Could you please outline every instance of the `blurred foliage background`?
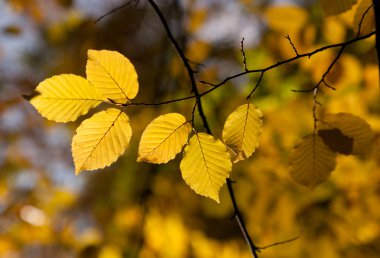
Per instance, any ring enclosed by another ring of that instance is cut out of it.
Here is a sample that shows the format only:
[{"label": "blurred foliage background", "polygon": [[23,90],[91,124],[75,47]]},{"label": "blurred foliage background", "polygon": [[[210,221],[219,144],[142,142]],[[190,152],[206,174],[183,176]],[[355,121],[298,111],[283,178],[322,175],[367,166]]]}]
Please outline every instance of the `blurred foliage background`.
[{"label": "blurred foliage background", "polygon": [[[69,73],[84,75],[87,49],[117,50],[132,60],[139,75],[140,91],[136,101],[156,102],[190,95],[190,85],[182,63],[168,39],[156,15],[145,1],[134,2],[96,22],[97,18],[126,2],[119,0],[0,0],[0,258],[84,257],[115,258],[127,257],[164,258],[251,257],[237,225],[231,218],[233,211],[226,187],[221,190],[221,205],[195,194],[182,180],[177,159],[161,166],[136,162],[138,142],[143,130],[155,116],[169,112],[179,112],[191,116],[193,100],[157,107],[128,107],[134,135],[127,151],[114,165],[102,171],[85,173],[75,176],[69,144],[77,124],[60,124],[44,120],[21,95],[31,93],[41,80],[56,74]],[[365,258],[380,257],[380,113],[378,68],[373,37],[348,47],[328,77],[328,81],[337,91],[322,88],[318,96],[323,112],[349,112],[365,119],[377,134],[367,157],[339,156],[337,167],[328,181],[311,190],[297,184],[289,177],[289,156],[294,145],[313,130],[312,94],[293,93],[290,89],[308,89],[317,83],[336,54],[334,49],[272,70],[266,74],[259,89],[253,96],[253,103],[263,110],[265,118],[260,146],[253,157],[236,165],[231,175],[239,204],[254,242],[260,247],[299,236],[294,242],[262,250],[260,257],[284,257]],[[240,42],[243,36],[248,68],[261,68],[293,56],[294,52],[285,36],[289,34],[299,52],[303,53],[324,45],[341,42],[355,37],[353,30],[353,16],[355,8],[338,16],[325,17],[316,1],[210,0],[158,1],[172,29],[197,71],[197,79],[215,83],[243,70]],[[255,85],[258,75],[249,75],[232,81],[202,99],[214,135],[219,137],[226,117],[240,104],[246,103],[245,98]],[[202,132],[202,127],[197,117],[196,128]],[[211,86],[199,85],[202,91]]]}]

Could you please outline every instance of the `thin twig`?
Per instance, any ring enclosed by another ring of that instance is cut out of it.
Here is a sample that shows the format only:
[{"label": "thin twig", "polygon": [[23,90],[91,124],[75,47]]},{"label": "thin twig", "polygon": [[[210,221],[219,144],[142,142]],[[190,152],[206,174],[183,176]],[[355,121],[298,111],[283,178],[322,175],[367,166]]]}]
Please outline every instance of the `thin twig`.
[{"label": "thin twig", "polygon": [[[212,88],[203,92],[199,94],[199,97],[203,97],[203,96],[208,94],[215,90],[224,85],[228,82],[239,77],[244,76],[251,73],[262,73],[288,63],[290,63],[301,58],[310,57],[316,54],[325,50],[340,47],[345,47],[360,41],[372,37],[377,32],[375,31],[357,38],[344,42],[336,44],[329,45],[319,48],[307,53],[301,54],[297,56],[281,61],[271,65],[264,68],[249,70],[247,72],[243,72],[227,77],[222,81],[218,83],[214,84],[209,82],[203,81],[198,81],[200,83],[212,86]],[[164,105],[176,102],[179,102],[196,98],[195,94],[190,96],[185,97],[154,103],[146,103],[142,102],[138,103],[132,103],[134,102],[123,104],[125,106],[152,106],[157,107],[161,105]],[[314,87],[306,91],[308,92],[313,91]]]},{"label": "thin twig", "polygon": [[252,97],[251,96],[256,90],[259,86],[261,82],[265,72],[264,70],[263,72],[261,72],[260,76],[255,86],[247,97],[247,101],[248,100]]},{"label": "thin twig", "polygon": [[326,77],[330,72],[341,56],[346,46],[347,45],[342,45],[336,56],[330,64],[328,68],[327,68],[325,72],[322,76],[320,80],[316,85],[309,89],[303,90],[292,90],[293,92],[297,92],[306,93],[311,92],[318,88],[319,88],[322,83],[326,86],[332,89],[336,89],[325,82],[326,78]]},{"label": "thin twig", "polygon": [[374,35],[375,35],[376,31],[370,33],[357,38],[351,39],[351,40],[340,43],[335,44],[327,45],[323,47],[319,48],[307,53],[297,55],[293,57],[276,63],[271,65],[264,68],[250,70],[235,74],[227,77],[222,81],[218,83],[213,83],[202,81],[200,81],[200,83],[209,85],[215,87],[212,89],[215,89],[223,85],[232,80],[251,73],[258,73],[265,72],[288,63],[290,63],[301,58],[310,57],[320,52],[324,51],[328,49],[346,46],[360,41],[369,38]]},{"label": "thin twig", "polygon": [[94,22],[97,23],[106,17],[118,11],[123,9],[128,6],[133,2],[137,2],[134,4],[137,5],[139,1],[140,0],[130,0],[124,4],[113,9],[96,19]]},{"label": "thin twig", "polygon": [[244,36],[241,41],[241,49],[240,51],[242,52],[243,60],[244,70],[247,71],[248,71],[247,65],[247,61],[246,56],[244,49],[244,38],[245,40]]},{"label": "thin twig", "polygon": [[260,252],[259,248],[256,247],[253,242],[245,226],[245,224],[242,216],[239,210],[234,193],[232,185],[232,182],[228,177],[226,181],[227,185],[234,210],[234,216],[237,221],[245,240],[250,248],[250,250],[252,254],[255,258],[258,258],[258,252]]},{"label": "thin twig", "polygon": [[365,17],[369,11],[374,5],[374,2],[373,4],[369,6],[363,14],[360,21],[358,25],[358,31],[356,37],[359,37],[360,35],[360,33],[362,25],[363,22]]},{"label": "thin twig", "polygon": [[274,246],[281,245],[292,242],[300,238],[299,237],[298,235],[297,237],[295,237],[291,239],[279,242],[274,243],[263,247],[256,247],[260,250],[263,250]]},{"label": "thin twig", "polygon": [[289,42],[294,51],[297,57],[298,55],[299,57],[299,54],[296,48],[289,35],[286,35],[285,37]]}]

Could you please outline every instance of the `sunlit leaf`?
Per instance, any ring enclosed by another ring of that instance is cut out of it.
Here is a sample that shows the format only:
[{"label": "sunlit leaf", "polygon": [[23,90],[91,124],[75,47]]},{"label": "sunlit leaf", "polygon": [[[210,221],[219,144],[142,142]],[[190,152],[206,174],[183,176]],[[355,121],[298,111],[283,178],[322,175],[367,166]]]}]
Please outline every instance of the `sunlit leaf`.
[{"label": "sunlit leaf", "polygon": [[336,153],[330,150],[328,146],[325,145],[321,137],[317,135],[309,135],[303,139],[301,143],[295,147],[292,154],[290,158],[291,166],[290,174],[293,179],[299,183],[308,186],[313,187],[322,182],[326,180],[334,169],[336,164]]},{"label": "sunlit leaf", "polygon": [[247,104],[239,106],[233,113],[231,113],[228,117],[225,123],[222,136],[223,140],[236,154],[236,158],[232,159],[234,163],[247,158],[251,156],[259,145],[259,138],[261,134],[262,130],[263,123],[262,118],[263,116],[261,111],[256,107],[252,104]]},{"label": "sunlit leaf", "polygon": [[339,129],[342,134],[352,139],[353,141],[353,145],[351,154],[358,155],[363,155],[367,153],[370,149],[374,137],[374,133],[366,121],[361,118],[348,113],[340,113],[336,114],[326,114],[323,118],[321,124],[321,129],[331,129],[335,128]]},{"label": "sunlit leaf", "polygon": [[138,77],[134,67],[128,59],[121,54],[115,51],[103,50],[98,51],[96,50],[88,50],[88,59],[86,69],[87,79],[98,88],[105,97],[119,103],[124,103],[131,99],[135,98],[139,89],[137,77]]},{"label": "sunlit leaf", "polygon": [[337,15],[346,11],[350,10],[354,4],[355,5],[358,1],[359,0],[332,0],[334,1],[328,0],[319,0],[320,3],[324,13],[326,16],[333,15]]},{"label": "sunlit leaf", "polygon": [[129,143],[132,133],[128,116],[123,112],[117,109],[111,108],[104,111],[97,113],[90,118],[82,122],[82,123],[77,129],[76,134],[73,138],[72,145],[72,153],[76,170],[76,174],[84,170],[95,170],[109,165],[116,161],[118,157],[124,153]]},{"label": "sunlit leaf", "polygon": [[265,15],[267,19],[269,28],[277,31],[289,33],[296,31],[300,29],[304,26],[306,22],[308,17],[308,13],[302,8],[295,6],[272,6],[267,8]]},{"label": "sunlit leaf", "polygon": [[160,116],[152,121],[145,130],[142,135],[139,147],[138,156],[138,161],[143,161],[160,164],[161,163],[165,163],[174,158],[182,150],[182,146],[186,144],[191,128],[190,124],[186,122],[185,117],[177,113],[171,113]]},{"label": "sunlit leaf", "polygon": [[[360,35],[364,35],[369,33],[373,31],[375,28],[375,15],[374,11],[373,2],[372,0],[362,0],[359,5],[355,13],[354,19],[354,23],[353,25],[355,33],[359,33],[358,32],[360,26]],[[372,6],[368,11],[366,10],[371,6]],[[366,13],[364,17],[363,18],[364,13]]]},{"label": "sunlit leaf", "polygon": [[182,172],[182,176],[185,181],[196,193],[213,199],[217,202],[219,202],[219,190],[229,176],[232,166],[229,153],[226,146],[219,140],[210,135],[203,133],[198,133],[193,136],[186,147],[184,152],[184,156],[181,162],[180,167]]},{"label": "sunlit leaf", "polygon": [[99,105],[104,99],[104,98],[98,90],[85,79],[79,76],[68,74],[61,74],[63,75],[54,76],[43,81],[37,86],[36,91],[38,95],[32,98],[30,102],[38,111],[42,115],[48,119],[60,122],[67,122],[76,120],[79,116],[87,113],[90,109]]}]

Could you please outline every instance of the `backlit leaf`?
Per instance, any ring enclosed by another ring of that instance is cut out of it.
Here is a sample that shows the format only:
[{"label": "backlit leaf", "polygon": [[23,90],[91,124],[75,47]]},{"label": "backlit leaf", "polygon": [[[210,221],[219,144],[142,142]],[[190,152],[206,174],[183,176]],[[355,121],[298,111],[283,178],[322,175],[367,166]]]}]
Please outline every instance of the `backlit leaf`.
[{"label": "backlit leaf", "polygon": [[72,153],[76,170],[76,174],[84,170],[93,170],[106,167],[116,161],[118,157],[122,155],[128,146],[132,133],[128,116],[123,112],[115,108],[111,108],[104,111],[97,113],[90,118],[82,122],[82,123],[77,129],[76,134],[73,138],[72,145]]},{"label": "backlit leaf", "polygon": [[367,153],[370,149],[374,137],[374,133],[366,121],[361,118],[348,113],[340,113],[336,114],[326,114],[323,118],[321,124],[321,129],[330,129],[335,128],[339,129],[342,134],[352,139],[353,141],[353,145],[351,154],[358,155],[363,155]]},{"label": "backlit leaf", "polygon": [[87,79],[98,88],[105,97],[119,103],[125,103],[129,100],[135,98],[139,89],[137,77],[138,77],[134,67],[128,59],[121,54],[115,51],[103,50],[98,51],[96,50],[88,50],[88,59],[86,69]]},{"label": "backlit leaf", "polygon": [[36,88],[37,95],[30,100],[30,102],[38,111],[42,115],[48,119],[60,122],[67,122],[76,120],[81,115],[85,115],[90,109],[99,105],[104,99],[104,98],[98,90],[85,79],[79,76],[68,74],[61,74],[63,75],[54,76],[43,81]]},{"label": "backlit leaf", "polygon": [[186,147],[184,152],[184,156],[181,162],[180,167],[182,172],[182,176],[185,181],[196,193],[213,199],[217,202],[219,202],[219,190],[229,176],[232,166],[229,153],[226,146],[219,140],[208,134],[202,133],[198,133],[193,136]]},{"label": "backlit leaf", "polygon": [[325,145],[321,137],[317,135],[309,135],[303,139],[301,143],[295,147],[292,154],[290,159],[291,163],[290,176],[296,181],[301,184],[313,187],[322,182],[326,180],[334,169],[336,164],[336,153],[330,150],[328,146]]},{"label": "backlit leaf", "polygon": [[262,118],[263,116],[261,111],[252,104],[246,104],[240,106],[232,113],[228,117],[225,123],[222,136],[223,140],[236,154],[236,156],[233,160],[234,163],[247,158],[251,156],[259,145],[259,138],[261,134],[262,130],[263,123]]},{"label": "backlit leaf", "polygon": [[337,15],[346,11],[350,10],[354,4],[355,5],[358,1],[359,0],[321,0],[319,1],[320,3],[322,8],[325,15],[328,16],[333,15]]},{"label": "backlit leaf", "polygon": [[[360,27],[360,35],[364,35],[369,33],[373,31],[375,28],[375,15],[374,11],[373,2],[372,0],[362,0],[359,5],[355,13],[354,19],[354,23],[353,25],[355,33],[357,33],[359,29],[359,25]],[[368,11],[366,10],[371,6],[372,6]],[[364,13],[366,13],[364,17],[363,18]]]},{"label": "backlit leaf", "polygon": [[138,161],[144,161],[158,164],[167,162],[175,157],[182,149],[183,145],[186,144],[191,128],[190,124],[186,122],[185,117],[177,113],[171,113],[160,116],[152,121],[147,127],[143,133],[140,142],[138,154]]}]

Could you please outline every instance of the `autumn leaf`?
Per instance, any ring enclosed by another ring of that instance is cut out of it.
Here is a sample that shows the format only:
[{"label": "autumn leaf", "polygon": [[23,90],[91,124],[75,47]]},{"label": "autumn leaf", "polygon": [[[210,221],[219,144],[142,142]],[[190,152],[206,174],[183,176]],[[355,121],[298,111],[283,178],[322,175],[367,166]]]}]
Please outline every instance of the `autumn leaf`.
[{"label": "autumn leaf", "polygon": [[196,193],[213,199],[219,203],[219,190],[229,176],[232,166],[229,153],[226,146],[219,140],[208,134],[202,133],[196,133],[190,140],[184,151],[184,156],[180,164],[180,168],[182,172],[182,176],[185,181]]},{"label": "autumn leaf", "polygon": [[128,146],[132,133],[128,116],[123,112],[115,108],[111,108],[104,111],[97,113],[90,118],[82,122],[82,123],[77,129],[76,134],[73,138],[72,145],[72,153],[77,174],[84,170],[93,170],[106,167],[116,161],[118,157],[122,155]]},{"label": "autumn leaf", "polygon": [[299,183],[307,186],[314,187],[320,183],[326,180],[334,169],[336,164],[336,153],[329,149],[329,147],[325,145],[321,137],[313,134],[308,136],[304,138],[300,144],[295,147],[292,154],[290,158],[291,164],[290,175],[295,181]]},{"label": "autumn leaf", "polygon": [[50,120],[53,120],[57,122],[67,122],[76,120],[81,115],[85,115],[90,109],[99,105],[104,99],[104,98],[97,88],[92,85],[85,79],[79,76],[71,74],[64,74],[60,75],[54,76],[43,81],[37,86],[36,91],[38,95],[32,98],[30,102],[38,111],[43,116]]},{"label": "autumn leaf", "polygon": [[259,145],[259,138],[261,134],[262,130],[263,123],[262,118],[263,116],[261,111],[256,107],[252,104],[247,104],[239,106],[233,113],[231,113],[228,117],[225,123],[222,136],[224,142],[235,152],[236,156],[233,160],[234,163],[247,158],[251,156]]},{"label": "autumn leaf", "polygon": [[139,88],[137,77],[138,78],[135,68],[129,60],[121,54],[115,51],[103,50],[98,51],[96,50],[88,50],[88,59],[86,69],[87,79],[99,89],[106,98],[119,103],[125,103],[129,100],[135,98]]},{"label": "autumn leaf", "polygon": [[327,114],[321,119],[321,123],[320,130],[337,129],[345,136],[353,140],[353,144],[352,149],[349,154],[360,155],[365,155],[370,149],[374,137],[374,133],[366,121],[359,117],[348,113],[339,113],[337,114]]},{"label": "autumn leaf", "polygon": [[160,116],[152,121],[147,127],[143,133],[140,142],[138,152],[138,161],[144,161],[157,164],[166,163],[170,160],[175,158],[175,156],[182,150],[182,146],[186,144],[191,128],[190,124],[186,122],[185,117],[177,113],[171,113]]},{"label": "autumn leaf", "polygon": [[333,15],[337,15],[346,11],[350,10],[354,4],[355,5],[358,1],[359,0],[321,0],[319,1],[320,3],[322,8],[325,15],[328,16]]}]

